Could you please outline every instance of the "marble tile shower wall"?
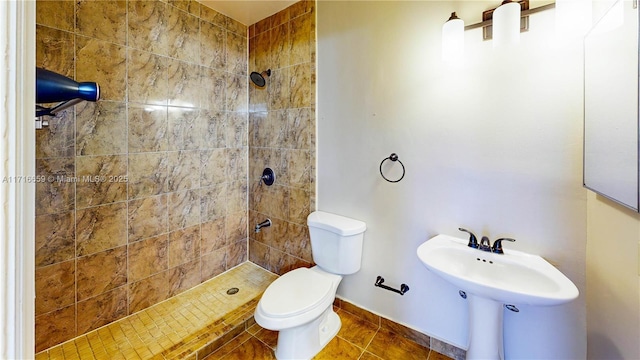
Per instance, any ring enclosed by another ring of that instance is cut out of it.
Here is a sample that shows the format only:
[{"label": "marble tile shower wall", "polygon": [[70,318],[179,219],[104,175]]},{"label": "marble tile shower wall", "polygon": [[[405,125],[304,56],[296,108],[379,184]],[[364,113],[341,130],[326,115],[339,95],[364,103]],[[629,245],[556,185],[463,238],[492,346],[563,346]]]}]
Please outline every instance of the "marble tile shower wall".
[{"label": "marble tile shower wall", "polygon": [[[266,86],[261,89],[249,83],[249,257],[251,261],[275,273],[282,274],[294,268],[312,265],[311,248],[305,219],[315,206],[315,1],[301,1],[249,27],[249,70],[260,72],[271,68],[271,75],[266,81]],[[272,168],[276,174],[276,180],[273,186],[259,185],[258,180],[265,166]],[[274,225],[257,233],[252,232],[253,225],[269,217]]]},{"label": "marble tile shower wall", "polygon": [[52,120],[50,128],[37,131],[37,172],[49,180],[36,185],[36,350],[39,351],[138,311],[186,290],[247,259],[248,145],[247,27],[194,1],[37,1],[37,65],[81,81],[96,81],[101,85],[102,95],[98,103],[83,103]]}]

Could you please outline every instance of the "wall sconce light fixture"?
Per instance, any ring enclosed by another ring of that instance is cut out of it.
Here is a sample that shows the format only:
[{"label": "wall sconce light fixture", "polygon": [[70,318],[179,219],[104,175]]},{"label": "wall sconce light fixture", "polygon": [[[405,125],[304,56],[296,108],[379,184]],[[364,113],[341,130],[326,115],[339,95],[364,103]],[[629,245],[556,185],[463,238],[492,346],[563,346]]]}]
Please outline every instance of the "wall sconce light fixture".
[{"label": "wall sconce light fixture", "polygon": [[[518,43],[520,39],[521,19],[521,4],[518,3],[511,0],[504,0],[500,6],[493,11],[492,19],[493,29],[493,47],[496,48],[509,45],[514,45]],[[528,6],[528,0],[524,0],[523,5]]]},{"label": "wall sconce light fixture", "polygon": [[456,13],[452,12],[450,17],[447,22],[444,23],[442,29],[442,60],[449,61],[459,59],[464,53],[464,21],[457,17]]},{"label": "wall sconce light fixture", "polygon": [[[494,40],[494,48],[504,45],[513,44],[519,42],[519,33],[524,32],[529,30],[529,15],[539,12],[555,8],[555,2],[532,9],[529,8],[529,0],[505,0],[499,7],[484,11],[482,15],[482,22],[464,26],[464,30],[469,30],[479,28],[483,28],[483,40]],[[454,20],[461,20],[453,13],[451,18],[443,25],[443,58],[448,51],[449,45],[444,45],[454,37],[449,35],[457,25],[449,24]]]}]

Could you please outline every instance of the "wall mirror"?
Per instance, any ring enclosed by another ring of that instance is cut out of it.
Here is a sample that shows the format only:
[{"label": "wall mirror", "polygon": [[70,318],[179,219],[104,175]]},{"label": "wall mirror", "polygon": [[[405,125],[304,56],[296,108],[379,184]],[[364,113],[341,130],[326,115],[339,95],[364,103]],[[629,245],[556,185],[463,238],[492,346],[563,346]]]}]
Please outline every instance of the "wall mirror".
[{"label": "wall mirror", "polygon": [[584,187],[637,211],[639,207],[639,176],[638,161],[639,157],[638,108],[639,79],[638,44],[638,11],[636,1],[618,0],[608,10],[584,38]]}]

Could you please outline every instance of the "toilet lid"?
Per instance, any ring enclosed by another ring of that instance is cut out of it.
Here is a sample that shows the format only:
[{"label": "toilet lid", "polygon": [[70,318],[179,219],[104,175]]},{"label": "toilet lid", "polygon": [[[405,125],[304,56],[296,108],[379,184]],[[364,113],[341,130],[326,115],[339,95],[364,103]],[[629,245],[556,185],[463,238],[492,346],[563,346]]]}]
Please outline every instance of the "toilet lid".
[{"label": "toilet lid", "polygon": [[260,301],[260,305],[263,311],[270,316],[275,317],[290,317],[313,309],[325,300],[331,293],[332,282],[329,278],[321,275],[307,268],[298,268],[283,275],[268,286]]}]

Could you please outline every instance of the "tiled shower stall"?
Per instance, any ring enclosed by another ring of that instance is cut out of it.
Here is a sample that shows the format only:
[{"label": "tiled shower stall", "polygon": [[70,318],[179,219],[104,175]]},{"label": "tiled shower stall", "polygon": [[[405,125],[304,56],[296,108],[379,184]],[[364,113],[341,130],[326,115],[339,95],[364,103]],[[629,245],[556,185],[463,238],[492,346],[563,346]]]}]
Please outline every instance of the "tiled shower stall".
[{"label": "tiled shower stall", "polygon": [[[36,167],[48,181],[36,185],[36,351],[40,351],[163,301],[249,259],[276,274],[312,263],[305,218],[315,205],[315,26],[313,2],[302,1],[249,27],[193,1],[37,1],[36,65],[80,81],[98,81],[102,91],[100,102],[80,104],[51,120],[49,128],[37,131]],[[248,72],[273,69],[265,88],[260,89],[248,82]],[[264,166],[275,169],[278,178],[273,186],[259,185],[258,180]],[[275,225],[254,236],[250,228],[269,216]]]}]

